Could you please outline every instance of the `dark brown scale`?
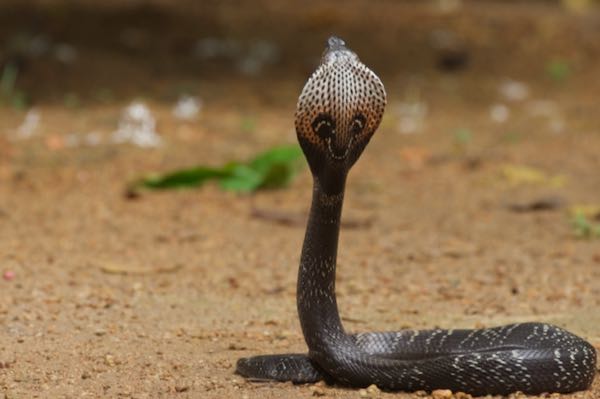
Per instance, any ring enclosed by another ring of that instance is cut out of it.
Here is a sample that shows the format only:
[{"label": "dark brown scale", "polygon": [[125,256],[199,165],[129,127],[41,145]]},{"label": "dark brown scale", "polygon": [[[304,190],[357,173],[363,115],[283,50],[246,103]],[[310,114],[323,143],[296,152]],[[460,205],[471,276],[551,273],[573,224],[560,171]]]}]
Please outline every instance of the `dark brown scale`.
[{"label": "dark brown scale", "polygon": [[[299,141],[309,163],[314,180],[312,203],[300,261],[297,291],[297,305],[300,322],[309,354],[287,354],[260,356],[240,359],[235,372],[254,380],[270,380],[306,383],[321,380],[362,387],[374,384],[383,389],[411,391],[440,389],[444,388],[476,395],[495,394],[503,395],[517,391],[533,394],[548,392],[565,393],[588,389],[596,373],[596,351],[588,342],[558,327],[542,323],[525,323],[478,330],[429,330],[347,334],[340,320],[335,293],[335,274],[340,221],[347,174],[380,124],[385,105],[385,91],[381,82],[338,38],[330,38],[321,64],[306,84],[298,101],[295,124]],[[317,133],[320,121],[317,117],[329,121],[335,126],[335,149],[331,145],[333,138],[325,131]],[[349,140],[353,135],[356,115],[365,117],[357,139]],[[315,101],[315,88],[323,88],[319,91],[322,101]]]}]

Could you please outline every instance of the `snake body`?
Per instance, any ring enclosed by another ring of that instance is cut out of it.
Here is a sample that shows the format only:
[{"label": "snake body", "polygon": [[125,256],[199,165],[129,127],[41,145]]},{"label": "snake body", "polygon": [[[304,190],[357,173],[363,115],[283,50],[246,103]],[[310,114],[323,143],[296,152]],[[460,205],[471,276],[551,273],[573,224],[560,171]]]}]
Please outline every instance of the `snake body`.
[{"label": "snake body", "polygon": [[300,261],[297,290],[297,307],[301,325],[309,354],[286,354],[259,356],[239,359],[236,370],[238,374],[254,380],[271,380],[304,383],[325,380],[345,385],[363,387],[374,383],[381,389],[410,391],[446,388],[471,394],[506,394],[517,391],[533,394],[545,392],[570,392],[588,389],[595,376],[596,350],[585,340],[556,326],[540,323],[524,323],[484,329],[402,331],[349,334],[344,330],[338,311],[335,292],[336,261],[339,231],[346,177],[380,123],[386,103],[386,94],[382,83],[339,38],[331,37],[320,65],[307,82],[299,98],[295,120],[298,139],[309,163],[314,180],[312,203]]}]

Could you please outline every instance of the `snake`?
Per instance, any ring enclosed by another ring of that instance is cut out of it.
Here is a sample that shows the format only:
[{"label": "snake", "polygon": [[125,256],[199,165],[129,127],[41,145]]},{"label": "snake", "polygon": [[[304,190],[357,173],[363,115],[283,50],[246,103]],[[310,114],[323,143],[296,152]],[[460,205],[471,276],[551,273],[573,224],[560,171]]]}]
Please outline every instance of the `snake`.
[{"label": "snake", "polygon": [[453,329],[405,330],[386,332],[347,333],[341,321],[335,293],[337,252],[341,216],[347,175],[380,125],[387,100],[383,83],[340,38],[330,36],[318,67],[306,83],[299,97],[295,117],[295,126],[298,140],[308,162],[313,178],[312,200],[300,259],[296,297],[298,314],[308,353],[261,355],[238,359],[235,372],[252,381],[290,381],[294,383],[311,383],[323,380],[329,383],[353,387],[367,387],[373,384],[385,391],[412,391],[444,389],[475,395],[504,395],[518,391],[530,394],[549,392],[565,393],[589,389],[596,372],[596,351],[590,343],[566,330],[550,324],[531,322],[479,329]]}]

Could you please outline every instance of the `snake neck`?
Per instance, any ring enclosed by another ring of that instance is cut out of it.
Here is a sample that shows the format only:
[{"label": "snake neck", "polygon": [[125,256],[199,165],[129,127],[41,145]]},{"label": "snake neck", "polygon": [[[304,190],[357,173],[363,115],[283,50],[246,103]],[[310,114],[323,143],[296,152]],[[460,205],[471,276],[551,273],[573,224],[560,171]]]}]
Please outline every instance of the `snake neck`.
[{"label": "snake neck", "polygon": [[310,350],[324,350],[345,337],[338,311],[335,290],[336,264],[338,241],[346,175],[336,182],[337,194],[329,194],[318,180],[314,179],[312,202],[300,262],[297,290],[297,304],[300,322],[306,342]]}]

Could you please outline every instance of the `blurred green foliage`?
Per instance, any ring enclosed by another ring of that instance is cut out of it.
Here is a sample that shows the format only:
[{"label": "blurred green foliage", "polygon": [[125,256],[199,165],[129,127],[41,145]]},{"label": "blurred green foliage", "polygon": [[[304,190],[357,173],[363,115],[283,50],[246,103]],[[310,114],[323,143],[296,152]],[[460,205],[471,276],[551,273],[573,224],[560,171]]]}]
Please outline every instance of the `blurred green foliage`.
[{"label": "blurred green foliage", "polygon": [[247,162],[240,162],[236,161],[230,162],[221,167],[200,166],[178,170],[159,175],[155,175],[142,178],[129,185],[128,192],[135,193],[142,189],[149,189],[158,190],[199,187],[211,179],[217,181],[222,189],[237,192],[251,192],[262,189],[270,189],[284,187],[291,181],[303,164],[302,151],[298,145],[274,147]]},{"label": "blurred green foliage", "polygon": [[466,128],[458,128],[453,133],[454,144],[454,148],[457,153],[461,155],[465,155],[468,151],[469,146],[473,139],[473,135],[470,129]]},{"label": "blurred green foliage", "polygon": [[12,105],[14,107],[20,109],[25,109],[28,105],[28,101],[26,93],[18,89],[16,86],[19,70],[16,64],[9,62],[4,65],[0,75],[0,103]]},{"label": "blurred green foliage", "polygon": [[556,59],[549,62],[546,66],[546,72],[549,77],[553,80],[559,82],[565,81],[571,74],[571,69],[569,63],[564,60]]},{"label": "blurred green foliage", "polygon": [[470,130],[465,128],[462,128],[455,131],[455,139],[458,145],[465,145],[471,142],[472,140],[472,134]]},{"label": "blurred green foliage", "polygon": [[575,235],[580,238],[590,239],[593,238],[600,238],[600,223],[595,223],[583,212],[575,212],[571,217],[571,222]]}]

